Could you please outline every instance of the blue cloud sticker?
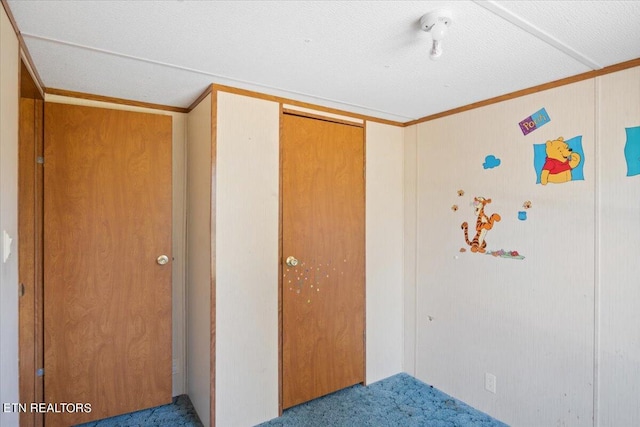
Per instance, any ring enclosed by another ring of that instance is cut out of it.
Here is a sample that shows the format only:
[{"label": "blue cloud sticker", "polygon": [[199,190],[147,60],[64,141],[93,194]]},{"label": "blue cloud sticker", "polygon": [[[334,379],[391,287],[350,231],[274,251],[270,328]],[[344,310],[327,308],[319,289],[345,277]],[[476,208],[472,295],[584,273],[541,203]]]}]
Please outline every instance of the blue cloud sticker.
[{"label": "blue cloud sticker", "polygon": [[485,162],[483,163],[483,167],[484,169],[488,169],[497,167],[501,164],[501,160],[497,158],[493,155],[489,155],[485,157]]}]

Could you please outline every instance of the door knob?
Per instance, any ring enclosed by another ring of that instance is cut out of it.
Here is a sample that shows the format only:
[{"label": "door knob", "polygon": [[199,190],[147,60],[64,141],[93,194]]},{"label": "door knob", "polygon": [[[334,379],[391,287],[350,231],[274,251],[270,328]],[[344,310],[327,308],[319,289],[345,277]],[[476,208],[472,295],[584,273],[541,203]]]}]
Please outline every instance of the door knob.
[{"label": "door knob", "polygon": [[298,266],[299,260],[292,256],[289,256],[286,260],[286,262],[287,266],[292,267]]},{"label": "door knob", "polygon": [[159,265],[164,265],[168,263],[169,261],[169,257],[166,255],[160,255],[156,260]]}]

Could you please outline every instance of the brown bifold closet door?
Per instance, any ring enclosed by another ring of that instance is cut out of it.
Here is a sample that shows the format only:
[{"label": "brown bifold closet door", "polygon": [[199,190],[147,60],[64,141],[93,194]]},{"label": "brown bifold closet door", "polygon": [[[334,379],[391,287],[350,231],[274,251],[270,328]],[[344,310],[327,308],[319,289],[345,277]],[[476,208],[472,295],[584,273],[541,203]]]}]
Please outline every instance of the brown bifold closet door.
[{"label": "brown bifold closet door", "polygon": [[364,130],[358,125],[352,125],[293,115],[284,113],[282,117],[281,151],[282,175],[282,282],[281,290],[282,312],[282,407],[287,408],[364,381],[365,351],[364,338],[365,316],[365,243]]},{"label": "brown bifold closet door", "polygon": [[[45,402],[59,404],[44,416],[47,427],[73,425],[172,402],[171,238],[172,220],[172,117],[168,116],[52,103],[45,103],[44,288],[45,358]],[[77,406],[63,408],[61,403],[73,403]]]}]

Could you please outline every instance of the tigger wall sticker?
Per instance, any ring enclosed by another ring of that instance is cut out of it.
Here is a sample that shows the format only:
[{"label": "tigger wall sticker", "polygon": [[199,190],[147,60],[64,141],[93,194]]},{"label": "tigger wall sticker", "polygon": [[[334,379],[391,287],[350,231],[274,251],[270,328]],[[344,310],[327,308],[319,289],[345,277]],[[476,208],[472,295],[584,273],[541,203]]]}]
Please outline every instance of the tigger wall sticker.
[{"label": "tigger wall sticker", "polygon": [[473,204],[475,210],[476,220],[475,228],[476,233],[472,241],[469,240],[468,228],[468,222],[462,222],[461,227],[464,232],[464,237],[466,242],[470,247],[471,252],[485,253],[487,244],[485,239],[487,232],[493,228],[494,223],[501,220],[500,214],[494,213],[489,216],[485,213],[485,208],[487,204],[491,203],[491,199],[487,199],[483,197],[475,197]]}]

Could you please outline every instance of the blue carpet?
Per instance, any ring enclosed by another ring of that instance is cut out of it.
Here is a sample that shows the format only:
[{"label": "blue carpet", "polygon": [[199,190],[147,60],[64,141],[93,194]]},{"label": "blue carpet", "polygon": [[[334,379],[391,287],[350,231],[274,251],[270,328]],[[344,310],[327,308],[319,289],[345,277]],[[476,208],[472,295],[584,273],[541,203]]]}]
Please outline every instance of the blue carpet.
[{"label": "blue carpet", "polygon": [[[282,416],[260,425],[260,427],[505,427],[506,425],[475,409],[406,374],[399,374],[364,387],[357,385],[286,410]],[[203,427],[189,399],[185,394],[174,398],[171,404],[84,424],[77,427],[143,427],[147,426],[168,427]]]},{"label": "blue carpet", "polygon": [[76,427],[133,427],[137,426],[142,427],[150,426],[157,427],[201,427],[203,426],[196,413],[188,396],[182,395],[173,398],[173,403],[145,410],[135,412],[84,424]]},{"label": "blue carpet", "polygon": [[286,410],[282,416],[259,425],[263,427],[377,427],[503,427],[507,425],[471,407],[406,374],[399,374],[364,387],[357,385]]}]

